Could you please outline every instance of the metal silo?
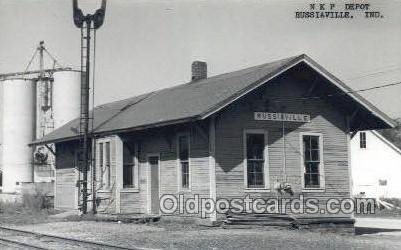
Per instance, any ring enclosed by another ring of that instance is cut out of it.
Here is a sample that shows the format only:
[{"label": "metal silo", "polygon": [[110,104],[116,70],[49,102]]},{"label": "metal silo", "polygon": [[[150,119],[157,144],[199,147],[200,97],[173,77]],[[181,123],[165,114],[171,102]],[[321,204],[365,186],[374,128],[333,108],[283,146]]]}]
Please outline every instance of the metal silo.
[{"label": "metal silo", "polygon": [[35,86],[34,81],[25,79],[10,79],[2,82],[3,87],[2,106],[2,132],[3,136],[2,147],[3,188],[3,192],[8,193],[16,192],[16,185],[20,182],[33,182],[32,153],[32,149],[28,144],[32,142],[35,138]]},{"label": "metal silo", "polygon": [[81,80],[81,75],[79,71],[61,71],[53,73],[54,80],[53,85],[53,111],[54,127],[55,129],[80,116],[80,102]]}]

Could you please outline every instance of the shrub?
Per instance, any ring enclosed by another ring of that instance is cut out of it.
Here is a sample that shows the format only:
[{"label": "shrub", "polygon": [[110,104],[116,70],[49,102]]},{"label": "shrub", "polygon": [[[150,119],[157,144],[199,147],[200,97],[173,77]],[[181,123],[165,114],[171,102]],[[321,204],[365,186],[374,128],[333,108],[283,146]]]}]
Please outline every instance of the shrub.
[{"label": "shrub", "polygon": [[17,201],[12,202],[0,201],[0,213],[9,213],[7,214],[14,213],[19,213],[23,210],[22,207],[21,202]]},{"label": "shrub", "polygon": [[22,205],[22,207],[26,210],[34,212],[35,211],[47,210],[52,208],[53,206],[52,202],[53,198],[46,193],[41,190],[35,187],[33,191],[27,191],[23,192],[21,201]]},{"label": "shrub", "polygon": [[13,200],[5,201],[0,201],[0,213],[7,213],[11,214],[16,213],[34,213],[39,211],[52,209],[53,205],[53,197],[46,194],[35,188],[32,190],[24,190],[21,195]]}]

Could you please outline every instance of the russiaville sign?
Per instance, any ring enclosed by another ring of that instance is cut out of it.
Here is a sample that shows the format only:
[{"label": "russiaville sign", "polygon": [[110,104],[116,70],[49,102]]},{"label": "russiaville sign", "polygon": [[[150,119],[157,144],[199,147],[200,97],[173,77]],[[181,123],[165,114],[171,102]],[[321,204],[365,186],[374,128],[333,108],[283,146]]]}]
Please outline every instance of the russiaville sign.
[{"label": "russiaville sign", "polygon": [[254,119],[257,120],[267,120],[276,121],[295,122],[310,122],[310,116],[306,114],[301,114],[281,113],[277,113],[259,112],[254,112]]}]

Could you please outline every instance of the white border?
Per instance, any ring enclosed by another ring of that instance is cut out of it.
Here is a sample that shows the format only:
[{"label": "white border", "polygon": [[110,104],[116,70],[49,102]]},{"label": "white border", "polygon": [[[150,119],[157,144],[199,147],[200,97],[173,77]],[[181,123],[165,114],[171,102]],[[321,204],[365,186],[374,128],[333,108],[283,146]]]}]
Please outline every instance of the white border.
[{"label": "white border", "polygon": [[[265,129],[244,129],[243,132],[243,155],[244,177],[244,188],[245,192],[270,192],[269,167],[268,146],[268,131]],[[248,134],[263,134],[264,136],[264,141],[265,143],[263,155],[264,155],[264,187],[262,188],[248,188],[247,183],[247,157],[246,136]]]},{"label": "white border", "polygon": [[[299,133],[300,151],[301,175],[302,191],[305,192],[324,192],[325,190],[325,182],[324,161],[324,149],[323,138],[323,134],[319,132],[301,132]],[[315,136],[319,136],[319,147],[320,151],[319,155],[320,159],[319,170],[320,175],[319,176],[319,180],[320,186],[316,188],[307,188],[305,187],[304,178],[305,168],[304,164],[303,147],[303,136],[305,136],[306,135]]]}]

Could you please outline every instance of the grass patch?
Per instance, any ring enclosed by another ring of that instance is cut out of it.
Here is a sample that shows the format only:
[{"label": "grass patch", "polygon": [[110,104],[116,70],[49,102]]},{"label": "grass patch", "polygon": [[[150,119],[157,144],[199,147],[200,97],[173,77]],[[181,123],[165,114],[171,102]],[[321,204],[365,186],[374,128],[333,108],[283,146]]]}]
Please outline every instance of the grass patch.
[{"label": "grass patch", "polygon": [[49,216],[56,213],[53,208],[52,202],[52,198],[47,195],[35,190],[28,193],[24,193],[14,201],[4,202],[6,201],[0,201],[0,224],[33,224],[54,221],[54,219],[49,218]]},{"label": "grass patch", "polygon": [[84,214],[80,215],[76,214],[77,215],[70,215],[65,217],[65,220],[68,221],[74,222],[83,221],[103,221],[95,215],[91,213],[87,213],[89,214]]},{"label": "grass patch", "polygon": [[[380,206],[375,208],[375,213],[373,214],[356,214],[356,217],[380,217],[387,218],[385,217],[394,218],[401,218],[401,209],[394,208],[392,209],[388,209],[382,206]],[[401,199],[397,198],[382,198],[381,200],[389,203],[397,207],[401,208]]]}]

